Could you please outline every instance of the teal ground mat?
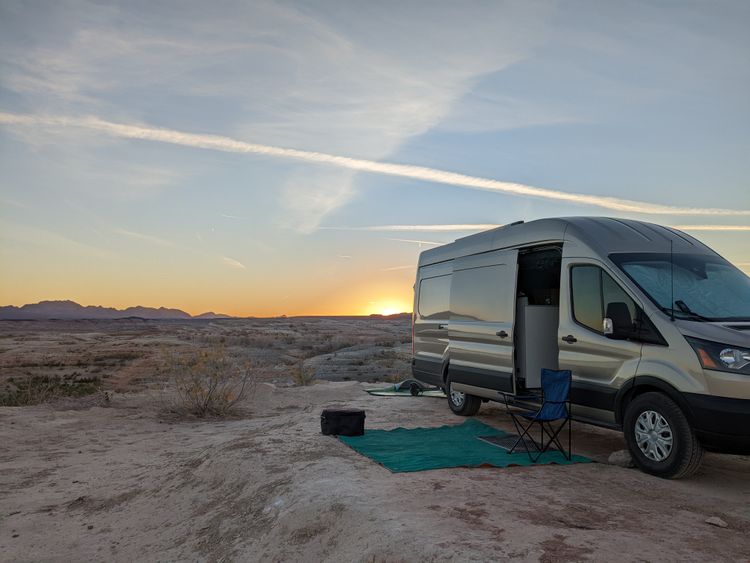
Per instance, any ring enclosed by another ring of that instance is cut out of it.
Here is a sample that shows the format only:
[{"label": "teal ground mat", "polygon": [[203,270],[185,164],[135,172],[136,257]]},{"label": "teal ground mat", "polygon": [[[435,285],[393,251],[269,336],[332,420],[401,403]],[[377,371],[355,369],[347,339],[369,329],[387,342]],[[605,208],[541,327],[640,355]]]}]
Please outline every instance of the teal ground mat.
[{"label": "teal ground mat", "polygon": [[592,462],[587,458],[575,454],[570,462],[558,451],[550,451],[545,453],[536,464],[532,463],[525,451],[510,454],[504,449],[479,439],[478,436],[502,436],[508,434],[474,419],[469,419],[462,424],[453,426],[448,425],[434,428],[398,428],[391,430],[367,430],[363,436],[350,437],[340,436],[340,440],[359,453],[374,460],[393,472],[411,472],[454,467],[476,467],[484,465],[499,467],[556,464],[562,465]]}]

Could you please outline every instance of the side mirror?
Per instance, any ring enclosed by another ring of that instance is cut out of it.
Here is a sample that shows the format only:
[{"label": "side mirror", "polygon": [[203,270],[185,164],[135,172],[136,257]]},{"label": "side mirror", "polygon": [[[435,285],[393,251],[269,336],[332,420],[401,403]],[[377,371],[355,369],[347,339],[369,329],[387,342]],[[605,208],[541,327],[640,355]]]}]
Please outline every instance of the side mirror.
[{"label": "side mirror", "polygon": [[603,334],[611,339],[624,340],[630,338],[633,333],[633,324],[629,309],[626,303],[622,302],[612,302],[607,305],[606,314],[603,320]]}]

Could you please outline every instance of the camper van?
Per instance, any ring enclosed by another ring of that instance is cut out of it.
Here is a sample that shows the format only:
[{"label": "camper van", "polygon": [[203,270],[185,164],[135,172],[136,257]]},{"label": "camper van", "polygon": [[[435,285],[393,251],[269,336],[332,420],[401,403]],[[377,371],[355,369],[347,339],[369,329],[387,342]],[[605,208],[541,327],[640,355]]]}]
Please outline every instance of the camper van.
[{"label": "camper van", "polygon": [[520,222],[463,238],[420,253],[414,294],[412,371],[417,380],[444,388],[452,412],[466,417],[476,414],[482,402],[539,394],[541,368],[571,370],[572,419],[623,431],[633,459],[642,470],[661,477],[678,478],[692,474],[701,464],[704,450],[750,455],[750,278],[700,241],[675,229],[644,222],[611,218],[577,217]]}]

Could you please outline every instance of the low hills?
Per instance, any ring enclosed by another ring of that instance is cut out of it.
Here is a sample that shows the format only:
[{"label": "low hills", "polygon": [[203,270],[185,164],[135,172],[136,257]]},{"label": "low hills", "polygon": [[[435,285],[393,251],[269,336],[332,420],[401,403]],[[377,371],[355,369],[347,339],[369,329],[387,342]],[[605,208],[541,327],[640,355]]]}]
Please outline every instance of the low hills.
[{"label": "low hills", "polygon": [[144,307],[140,306],[130,307],[122,310],[110,307],[92,306],[84,306],[70,300],[42,301],[38,303],[24,305],[20,307],[12,306],[0,306],[0,320],[38,320],[61,319],[67,320],[84,319],[106,319],[137,318],[162,320],[173,319],[206,319],[233,318],[229,315],[219,314],[212,312],[207,312],[197,316],[193,316],[179,309]]}]

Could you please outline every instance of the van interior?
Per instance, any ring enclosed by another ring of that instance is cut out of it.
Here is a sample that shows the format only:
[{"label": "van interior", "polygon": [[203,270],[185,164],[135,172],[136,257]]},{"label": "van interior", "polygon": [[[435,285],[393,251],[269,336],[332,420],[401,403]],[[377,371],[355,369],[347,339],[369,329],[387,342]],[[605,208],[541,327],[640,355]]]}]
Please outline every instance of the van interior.
[{"label": "van interior", "polygon": [[526,391],[533,392],[541,387],[541,368],[558,369],[558,344],[559,306],[562,250],[561,245],[548,245],[520,250],[518,256],[518,268],[516,302],[515,345],[515,388],[517,395]]}]

